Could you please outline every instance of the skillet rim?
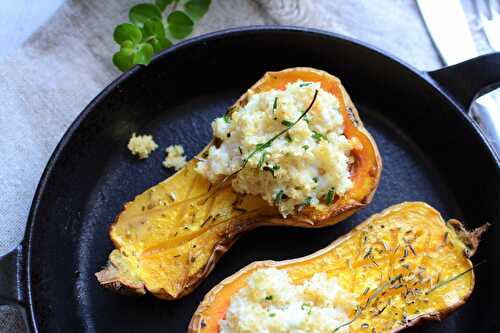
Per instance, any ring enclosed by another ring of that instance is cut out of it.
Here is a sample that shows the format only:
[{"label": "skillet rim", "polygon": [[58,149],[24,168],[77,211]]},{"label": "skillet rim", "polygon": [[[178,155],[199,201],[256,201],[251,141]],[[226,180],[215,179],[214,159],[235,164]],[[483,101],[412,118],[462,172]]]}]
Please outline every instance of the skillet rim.
[{"label": "skillet rim", "polygon": [[[32,260],[32,240],[34,236],[34,226],[38,217],[39,206],[49,179],[52,175],[55,166],[71,138],[79,131],[80,126],[93,111],[97,105],[122,83],[138,74],[146,66],[142,65],[135,65],[132,69],[120,75],[112,81],[95,97],[87,104],[65,131],[50,157],[43,171],[34,194],[28,217],[23,239],[17,249],[19,258],[16,269],[18,279],[16,288],[28,315],[26,319],[30,330],[34,332],[39,332],[32,296],[31,270]],[[361,46],[371,53],[384,57],[419,79],[429,86],[445,99],[447,103],[459,113],[462,121],[466,123],[486,148],[490,160],[500,168],[500,159],[494,152],[492,146],[481,131],[478,125],[468,116],[463,108],[450,93],[430,76],[427,72],[419,70],[403,60],[375,46],[344,35],[319,29],[286,25],[279,26],[265,25],[255,25],[251,26],[230,28],[200,35],[178,43],[154,56],[149,66],[152,66],[163,58],[182,49],[186,46],[203,43],[224,38],[228,36],[257,33],[276,33],[285,32],[309,35],[344,41],[356,47]]]}]

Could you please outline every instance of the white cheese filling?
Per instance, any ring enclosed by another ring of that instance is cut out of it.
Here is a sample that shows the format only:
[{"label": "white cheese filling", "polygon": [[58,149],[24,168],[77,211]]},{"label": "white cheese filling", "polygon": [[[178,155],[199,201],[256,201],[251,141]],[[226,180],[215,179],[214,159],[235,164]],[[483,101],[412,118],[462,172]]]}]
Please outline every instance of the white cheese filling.
[{"label": "white cheese filling", "polygon": [[[214,184],[219,182],[226,176],[235,174],[231,184],[237,192],[259,195],[269,203],[278,206],[283,217],[307,205],[317,205],[322,197],[329,204],[336,195],[341,196],[352,187],[349,170],[350,151],[356,145],[343,135],[343,120],[337,98],[321,88],[319,82],[304,82],[299,80],[286,86],[286,90],[273,90],[251,95],[244,107],[234,110],[231,115],[215,119],[212,124],[214,136],[221,141],[220,147],[210,146],[207,159],[197,163],[196,170]],[[259,149],[259,145],[265,144],[282,131],[288,128],[286,132],[276,138],[265,149]],[[304,113],[313,100],[316,90],[318,94],[312,107],[301,121],[296,122]],[[251,157],[242,170],[245,160],[253,153]]]},{"label": "white cheese filling", "polygon": [[[294,333],[305,332],[330,333],[350,320],[348,315],[355,307],[355,299],[353,295],[342,288],[335,279],[329,279],[325,273],[317,273],[310,279],[299,285],[293,285],[286,271],[273,268],[259,269],[248,278],[247,285],[231,298],[230,305],[224,319],[220,321],[220,333],[253,333],[257,332],[276,333],[290,332]],[[336,332],[349,332],[348,327],[342,327]]]}]

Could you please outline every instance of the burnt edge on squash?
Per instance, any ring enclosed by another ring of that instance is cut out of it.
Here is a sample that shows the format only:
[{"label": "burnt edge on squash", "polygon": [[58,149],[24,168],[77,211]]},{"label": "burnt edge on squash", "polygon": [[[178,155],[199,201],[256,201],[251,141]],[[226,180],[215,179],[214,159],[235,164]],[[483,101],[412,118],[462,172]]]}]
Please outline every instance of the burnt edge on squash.
[{"label": "burnt edge on squash", "polygon": [[[244,273],[255,269],[273,267],[277,265],[284,265],[299,261],[306,261],[321,255],[329,251],[348,238],[351,232],[366,224],[374,218],[382,215],[395,206],[398,206],[409,202],[404,202],[389,207],[378,213],[373,214],[346,234],[342,235],[326,247],[306,256],[294,259],[290,259],[281,261],[275,261],[271,260],[254,262],[242,268],[220,282],[207,293],[198,306],[188,326],[188,333],[199,333],[206,326],[205,319],[199,314],[211,304],[221,289],[226,285],[231,283]],[[469,232],[458,219],[450,219],[444,222],[446,226],[456,233],[459,239],[466,247],[463,254],[469,259],[474,255],[479,245],[480,239],[483,233],[487,231],[492,224],[486,223]],[[465,304],[472,294],[475,284],[474,270],[472,270],[473,277],[472,286],[469,293],[457,303],[439,312],[424,314],[409,321],[404,325],[387,333],[396,333],[402,331],[407,328],[418,326],[430,321],[440,321]]]},{"label": "burnt edge on squash", "polygon": [[[123,295],[134,296],[142,296],[149,293],[158,298],[166,300],[173,300],[178,299],[189,294],[208,276],[224,253],[228,251],[241,235],[245,232],[264,225],[271,226],[284,226],[310,228],[319,228],[333,225],[351,216],[359,209],[369,204],[372,200],[378,187],[383,166],[379,151],[374,139],[364,126],[358,111],[346,90],[339,79],[325,71],[306,67],[293,67],[278,72],[297,71],[313,72],[335,81],[342,94],[345,108],[351,121],[359,132],[367,137],[373,149],[376,160],[376,165],[370,172],[370,176],[374,178],[375,182],[369,193],[359,201],[353,201],[334,210],[330,210],[319,222],[310,218],[314,209],[308,207],[296,215],[283,219],[278,213],[275,215],[259,216],[258,221],[252,220],[250,224],[247,218],[243,223],[240,219],[235,226],[232,220],[224,238],[217,242],[206,265],[195,275],[188,280],[180,294],[172,295],[165,291],[158,293],[151,293],[144,284],[133,284],[120,273],[118,268],[109,260],[106,266],[95,275],[100,285],[112,291]],[[270,77],[275,78],[275,72],[267,72],[254,84],[232,105],[228,109],[226,114],[233,112],[235,108],[245,105],[250,94],[259,92],[257,88]],[[195,156],[202,157],[214,142],[213,138],[202,151]],[[120,212],[108,230],[110,234],[112,227],[119,221]],[[120,250],[119,246],[113,242],[116,250]]]}]

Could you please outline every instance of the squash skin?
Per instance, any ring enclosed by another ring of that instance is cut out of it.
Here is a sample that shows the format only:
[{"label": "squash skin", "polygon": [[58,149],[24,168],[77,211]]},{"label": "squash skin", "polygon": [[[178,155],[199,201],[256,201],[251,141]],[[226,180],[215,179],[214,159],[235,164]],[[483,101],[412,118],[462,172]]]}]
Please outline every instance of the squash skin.
[{"label": "squash skin", "polygon": [[[307,207],[296,215],[283,219],[276,208],[270,206],[260,198],[246,194],[242,200],[228,184],[217,190],[214,201],[233,202],[240,199],[239,207],[248,210],[242,214],[232,211],[223,215],[224,221],[215,223],[199,224],[206,234],[213,233],[209,240],[193,243],[193,237],[186,235],[186,244],[181,246],[172,240],[176,235],[158,237],[151,234],[165,232],[167,228],[159,222],[161,214],[173,215],[180,204],[166,199],[168,193],[175,192],[177,197],[182,198],[181,202],[193,201],[193,198],[201,198],[209,192],[211,187],[208,182],[194,172],[195,159],[191,160],[186,167],[163,182],[146,191],[127,204],[110,227],[110,237],[116,249],[111,253],[107,267],[95,274],[99,283],[105,287],[122,294],[143,295],[149,292],[159,298],[170,300],[180,298],[191,292],[210,272],[220,257],[228,250],[241,234],[262,225],[272,225],[317,228],[333,225],[352,215],[360,208],[370,203],[378,185],[382,168],[381,158],[374,140],[364,127],[357,111],[339,79],[323,71],[310,68],[292,68],[277,72],[268,72],[229,108],[229,113],[237,106],[245,105],[250,95],[271,89],[283,89],[287,83],[300,79],[306,81],[319,81],[323,88],[338,97],[344,119],[344,133],[349,138],[356,136],[362,145],[362,149],[352,151],[355,161],[351,170],[353,188],[340,198],[336,197],[335,201],[328,207],[325,203],[318,209]],[[141,218],[141,223],[153,224],[150,236],[134,236],[140,233],[144,234],[144,227],[137,224]],[[181,231],[180,238],[184,237],[182,232],[186,225],[177,221],[168,221],[172,225],[168,229],[177,228]],[[198,250],[195,262],[190,262],[193,258],[192,251],[183,251],[188,247],[193,246]],[[214,216],[217,209],[208,208],[205,217]],[[213,139],[197,157],[202,157],[213,143]],[[148,207],[153,204],[152,210],[140,211],[138,207]],[[200,229],[191,232],[201,239]],[[160,271],[162,281],[152,275]],[[227,207],[220,206],[219,211],[227,211]],[[169,262],[164,262],[167,255],[171,256]],[[127,239],[130,233],[137,239]],[[152,268],[145,274],[144,267]],[[181,265],[177,262],[187,257]],[[188,193],[186,188],[194,188]],[[155,256],[159,252],[156,259],[148,259]],[[220,226],[220,230],[213,231]],[[179,253],[173,252],[176,248]]]},{"label": "squash skin", "polygon": [[[410,230],[416,230],[415,234],[422,230],[443,231],[438,236],[438,245],[442,238],[444,246],[433,249],[438,257],[454,254],[456,261],[452,264],[458,266],[448,271],[444,281],[469,269],[470,273],[464,275],[460,278],[443,285],[427,295],[424,287],[419,297],[426,298],[428,302],[423,304],[437,304],[435,311],[422,312],[412,318],[409,312],[409,320],[403,323],[398,320],[389,325],[387,319],[373,315],[372,321],[365,313],[349,326],[351,332],[366,332],[367,328],[360,328],[360,323],[367,323],[370,331],[395,333],[426,321],[435,320],[439,321],[465,303],[470,296],[474,286],[474,273],[472,264],[469,258],[476,252],[481,234],[486,231],[489,225],[487,224],[471,232],[466,231],[458,220],[444,221],[438,212],[423,202],[405,202],[390,207],[366,220],[347,234],[341,237],[325,248],[305,257],[277,262],[273,261],[264,261],[252,263],[221,282],[208,292],[196,310],[189,325],[188,333],[219,333],[219,322],[225,315],[232,295],[245,285],[246,278],[256,269],[273,267],[286,270],[293,281],[298,283],[318,272],[324,272],[341,280],[348,275],[344,287],[358,296],[361,307],[374,291],[374,286],[365,296],[363,292],[365,288],[364,281],[357,288],[350,285],[355,284],[357,275],[365,265],[372,265],[364,262],[361,266],[344,267],[344,272],[338,267],[338,261],[344,261],[342,247],[347,247],[348,242],[357,243],[366,235],[370,237],[369,231],[378,241],[381,234],[392,234],[391,225],[397,228],[406,223]],[[398,304],[396,291],[384,299],[384,292],[390,293],[393,288],[386,288],[371,304],[385,301],[389,296],[393,304]],[[426,237],[424,231],[422,235],[427,238],[422,243],[433,244],[436,239],[430,231]],[[450,305],[445,302],[445,296],[451,291],[455,292],[454,296],[458,295]],[[429,254],[422,249],[415,247],[415,262],[420,254],[422,259]],[[380,257],[373,260],[378,260],[380,265],[377,270],[387,268]],[[363,251],[352,256],[363,257],[361,261],[367,262],[363,256]],[[396,275],[388,273],[380,281],[388,281],[388,277]],[[413,254],[409,250],[407,264],[414,264],[409,260]],[[387,250],[389,263],[393,248]],[[387,228],[384,232],[378,229],[382,224]],[[432,264],[427,266],[420,260],[420,264],[427,268],[432,268]],[[370,314],[370,306],[362,311]],[[369,273],[365,270],[366,275],[371,282]],[[418,226],[420,223],[424,224],[419,230]],[[389,309],[393,312],[390,301]],[[393,269],[398,273],[402,270]],[[413,309],[419,309],[417,304]],[[358,269],[357,273],[350,272]],[[332,273],[335,269],[339,273]],[[403,223],[398,221],[406,219]],[[373,244],[368,241],[367,245]]]}]

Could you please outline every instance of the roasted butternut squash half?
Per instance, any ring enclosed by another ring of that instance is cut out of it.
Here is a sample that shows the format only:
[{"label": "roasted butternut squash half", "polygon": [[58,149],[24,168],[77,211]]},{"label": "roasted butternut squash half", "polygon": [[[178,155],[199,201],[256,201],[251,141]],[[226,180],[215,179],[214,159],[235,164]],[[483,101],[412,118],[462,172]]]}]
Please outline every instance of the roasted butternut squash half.
[{"label": "roasted butternut squash half", "polygon": [[[309,68],[293,68],[277,72],[269,72],[246,92],[213,127],[216,136],[202,152],[174,175],[143,193],[127,204],[110,229],[110,236],[116,249],[111,252],[107,267],[96,274],[101,285],[123,293],[144,294],[148,291],[159,298],[177,299],[191,292],[210,272],[221,255],[226,252],[242,233],[262,225],[277,225],[313,228],[329,226],[343,220],[371,201],[378,184],[382,166],[380,156],[374,140],[364,127],[356,109],[339,80],[326,72]],[[231,135],[247,145],[230,143],[238,156],[221,166],[208,165],[210,158],[229,155],[221,152]],[[264,110],[257,110],[259,117],[267,117],[268,122],[253,128],[256,122],[241,118],[248,114],[250,106]],[[268,194],[267,200],[259,192],[262,186],[270,184],[274,186],[288,186],[283,190]],[[258,142],[244,136],[253,131],[259,136],[258,130],[267,131],[267,141]],[[335,163],[344,163],[344,177],[321,166]],[[225,168],[232,163],[236,163],[236,171],[230,170],[225,174],[215,174],[215,169]],[[307,172],[314,176],[303,177],[297,180],[307,182],[304,186],[293,183],[290,177],[304,176]],[[318,131],[331,123],[336,127],[327,134]],[[338,183],[337,189],[327,188],[328,180]],[[304,190],[308,185],[315,196],[306,196]],[[348,157],[338,152],[348,146],[350,150]],[[233,121],[233,132],[223,132]],[[324,117],[336,109],[336,118]],[[288,183],[279,183],[287,171]],[[301,134],[309,144],[299,143]],[[337,148],[327,145],[336,140]],[[307,171],[300,173],[299,165]],[[316,189],[323,186],[323,192]]]},{"label": "roasted butternut squash half", "polygon": [[[423,202],[406,202],[391,207],[371,217],[350,232],[320,251],[302,258],[280,262],[266,261],[251,264],[224,280],[207,294],[195,313],[189,327],[189,332],[208,333],[222,332],[226,333],[307,331],[312,332],[396,332],[413,325],[423,320],[438,320],[464,303],[472,292],[474,285],[473,265],[469,259],[474,253],[478,245],[479,237],[486,227],[482,227],[472,232],[467,232],[458,220],[444,221],[438,212]],[[325,327],[326,321],[330,321],[330,327]]]}]

